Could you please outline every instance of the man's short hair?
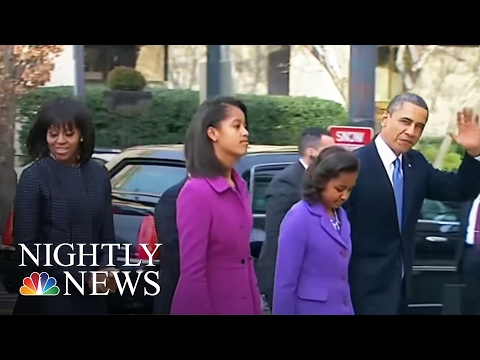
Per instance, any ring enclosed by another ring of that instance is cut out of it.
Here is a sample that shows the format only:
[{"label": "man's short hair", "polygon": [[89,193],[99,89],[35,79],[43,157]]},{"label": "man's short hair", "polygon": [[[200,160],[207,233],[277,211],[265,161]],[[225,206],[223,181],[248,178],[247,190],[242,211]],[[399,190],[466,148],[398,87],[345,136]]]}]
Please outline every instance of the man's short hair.
[{"label": "man's short hair", "polygon": [[299,144],[299,153],[303,155],[308,148],[316,147],[320,139],[324,136],[331,136],[330,132],[325,129],[317,127],[309,127],[302,132]]},{"label": "man's short hair", "polygon": [[410,103],[419,107],[425,110],[429,113],[429,109],[427,104],[425,100],[420,96],[416,94],[408,92],[406,92],[396,96],[392,99],[388,105],[387,110],[388,113],[391,114],[396,111],[402,107],[404,103]]}]

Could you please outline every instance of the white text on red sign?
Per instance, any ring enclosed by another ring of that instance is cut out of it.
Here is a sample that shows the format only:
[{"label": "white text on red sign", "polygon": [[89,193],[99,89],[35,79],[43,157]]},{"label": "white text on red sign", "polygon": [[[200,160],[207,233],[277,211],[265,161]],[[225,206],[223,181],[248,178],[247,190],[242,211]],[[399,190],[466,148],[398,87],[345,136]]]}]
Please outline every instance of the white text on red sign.
[{"label": "white text on red sign", "polygon": [[337,142],[362,143],[364,143],[365,139],[365,133],[361,132],[360,132],[339,131],[335,133],[336,141]]}]

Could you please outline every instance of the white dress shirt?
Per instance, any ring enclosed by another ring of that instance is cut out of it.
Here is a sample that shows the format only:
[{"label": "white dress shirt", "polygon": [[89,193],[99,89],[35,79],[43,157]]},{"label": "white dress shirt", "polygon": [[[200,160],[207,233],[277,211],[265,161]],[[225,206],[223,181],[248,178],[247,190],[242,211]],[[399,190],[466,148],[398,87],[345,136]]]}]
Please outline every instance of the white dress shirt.
[{"label": "white dress shirt", "polygon": [[299,161],[303,166],[305,169],[308,169],[308,166],[302,158],[300,158]]},{"label": "white dress shirt", "polygon": [[[397,156],[385,142],[380,135],[375,138],[375,144],[381,160],[383,164],[392,185],[393,187],[393,182],[394,162],[397,158]],[[400,161],[400,164],[402,164],[402,153],[398,157]],[[403,170],[402,171],[403,174]]]},{"label": "white dress shirt", "polygon": [[480,194],[473,202],[469,215],[467,228],[466,231],[466,235],[465,240],[466,244],[473,245],[474,245],[474,241],[475,231],[477,216],[478,209],[480,202]]},{"label": "white dress shirt", "polygon": [[[386,171],[391,183],[393,189],[393,182],[394,162],[397,158],[397,156],[385,142],[380,135],[375,138],[375,143],[378,153]],[[404,264],[402,264],[402,279],[404,276]],[[402,153],[398,157],[400,161],[400,164],[402,164]],[[401,171],[403,175],[403,170],[401,170]]]}]

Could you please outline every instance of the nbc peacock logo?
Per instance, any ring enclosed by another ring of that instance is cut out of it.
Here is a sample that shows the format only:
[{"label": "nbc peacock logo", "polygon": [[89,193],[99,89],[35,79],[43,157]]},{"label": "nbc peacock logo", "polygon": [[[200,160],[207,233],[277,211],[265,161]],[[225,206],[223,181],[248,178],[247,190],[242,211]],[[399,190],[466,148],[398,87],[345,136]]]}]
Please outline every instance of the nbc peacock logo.
[{"label": "nbc peacock logo", "polygon": [[58,295],[60,291],[56,283],[56,279],[52,277],[49,277],[48,273],[44,272],[40,274],[34,271],[30,276],[23,279],[23,285],[20,289],[20,294],[26,296],[54,296]]}]

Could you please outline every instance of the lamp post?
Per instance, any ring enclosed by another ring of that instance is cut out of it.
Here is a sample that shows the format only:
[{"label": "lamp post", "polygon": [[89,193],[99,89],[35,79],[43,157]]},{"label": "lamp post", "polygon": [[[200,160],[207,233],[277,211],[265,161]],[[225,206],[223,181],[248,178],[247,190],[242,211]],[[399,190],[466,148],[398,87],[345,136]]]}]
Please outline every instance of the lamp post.
[{"label": "lamp post", "polygon": [[86,91],[85,84],[85,76],[84,53],[84,45],[73,45],[74,74],[74,96],[84,99]]},{"label": "lamp post", "polygon": [[375,128],[375,117],[376,113],[375,98],[375,72],[378,60],[377,53],[378,50],[377,45],[351,45],[350,64],[349,104],[349,111],[350,125],[354,126]]},{"label": "lamp post", "polygon": [[229,45],[207,45],[206,87],[207,98],[209,98],[221,95],[232,95],[234,91],[231,72],[232,70]]}]

